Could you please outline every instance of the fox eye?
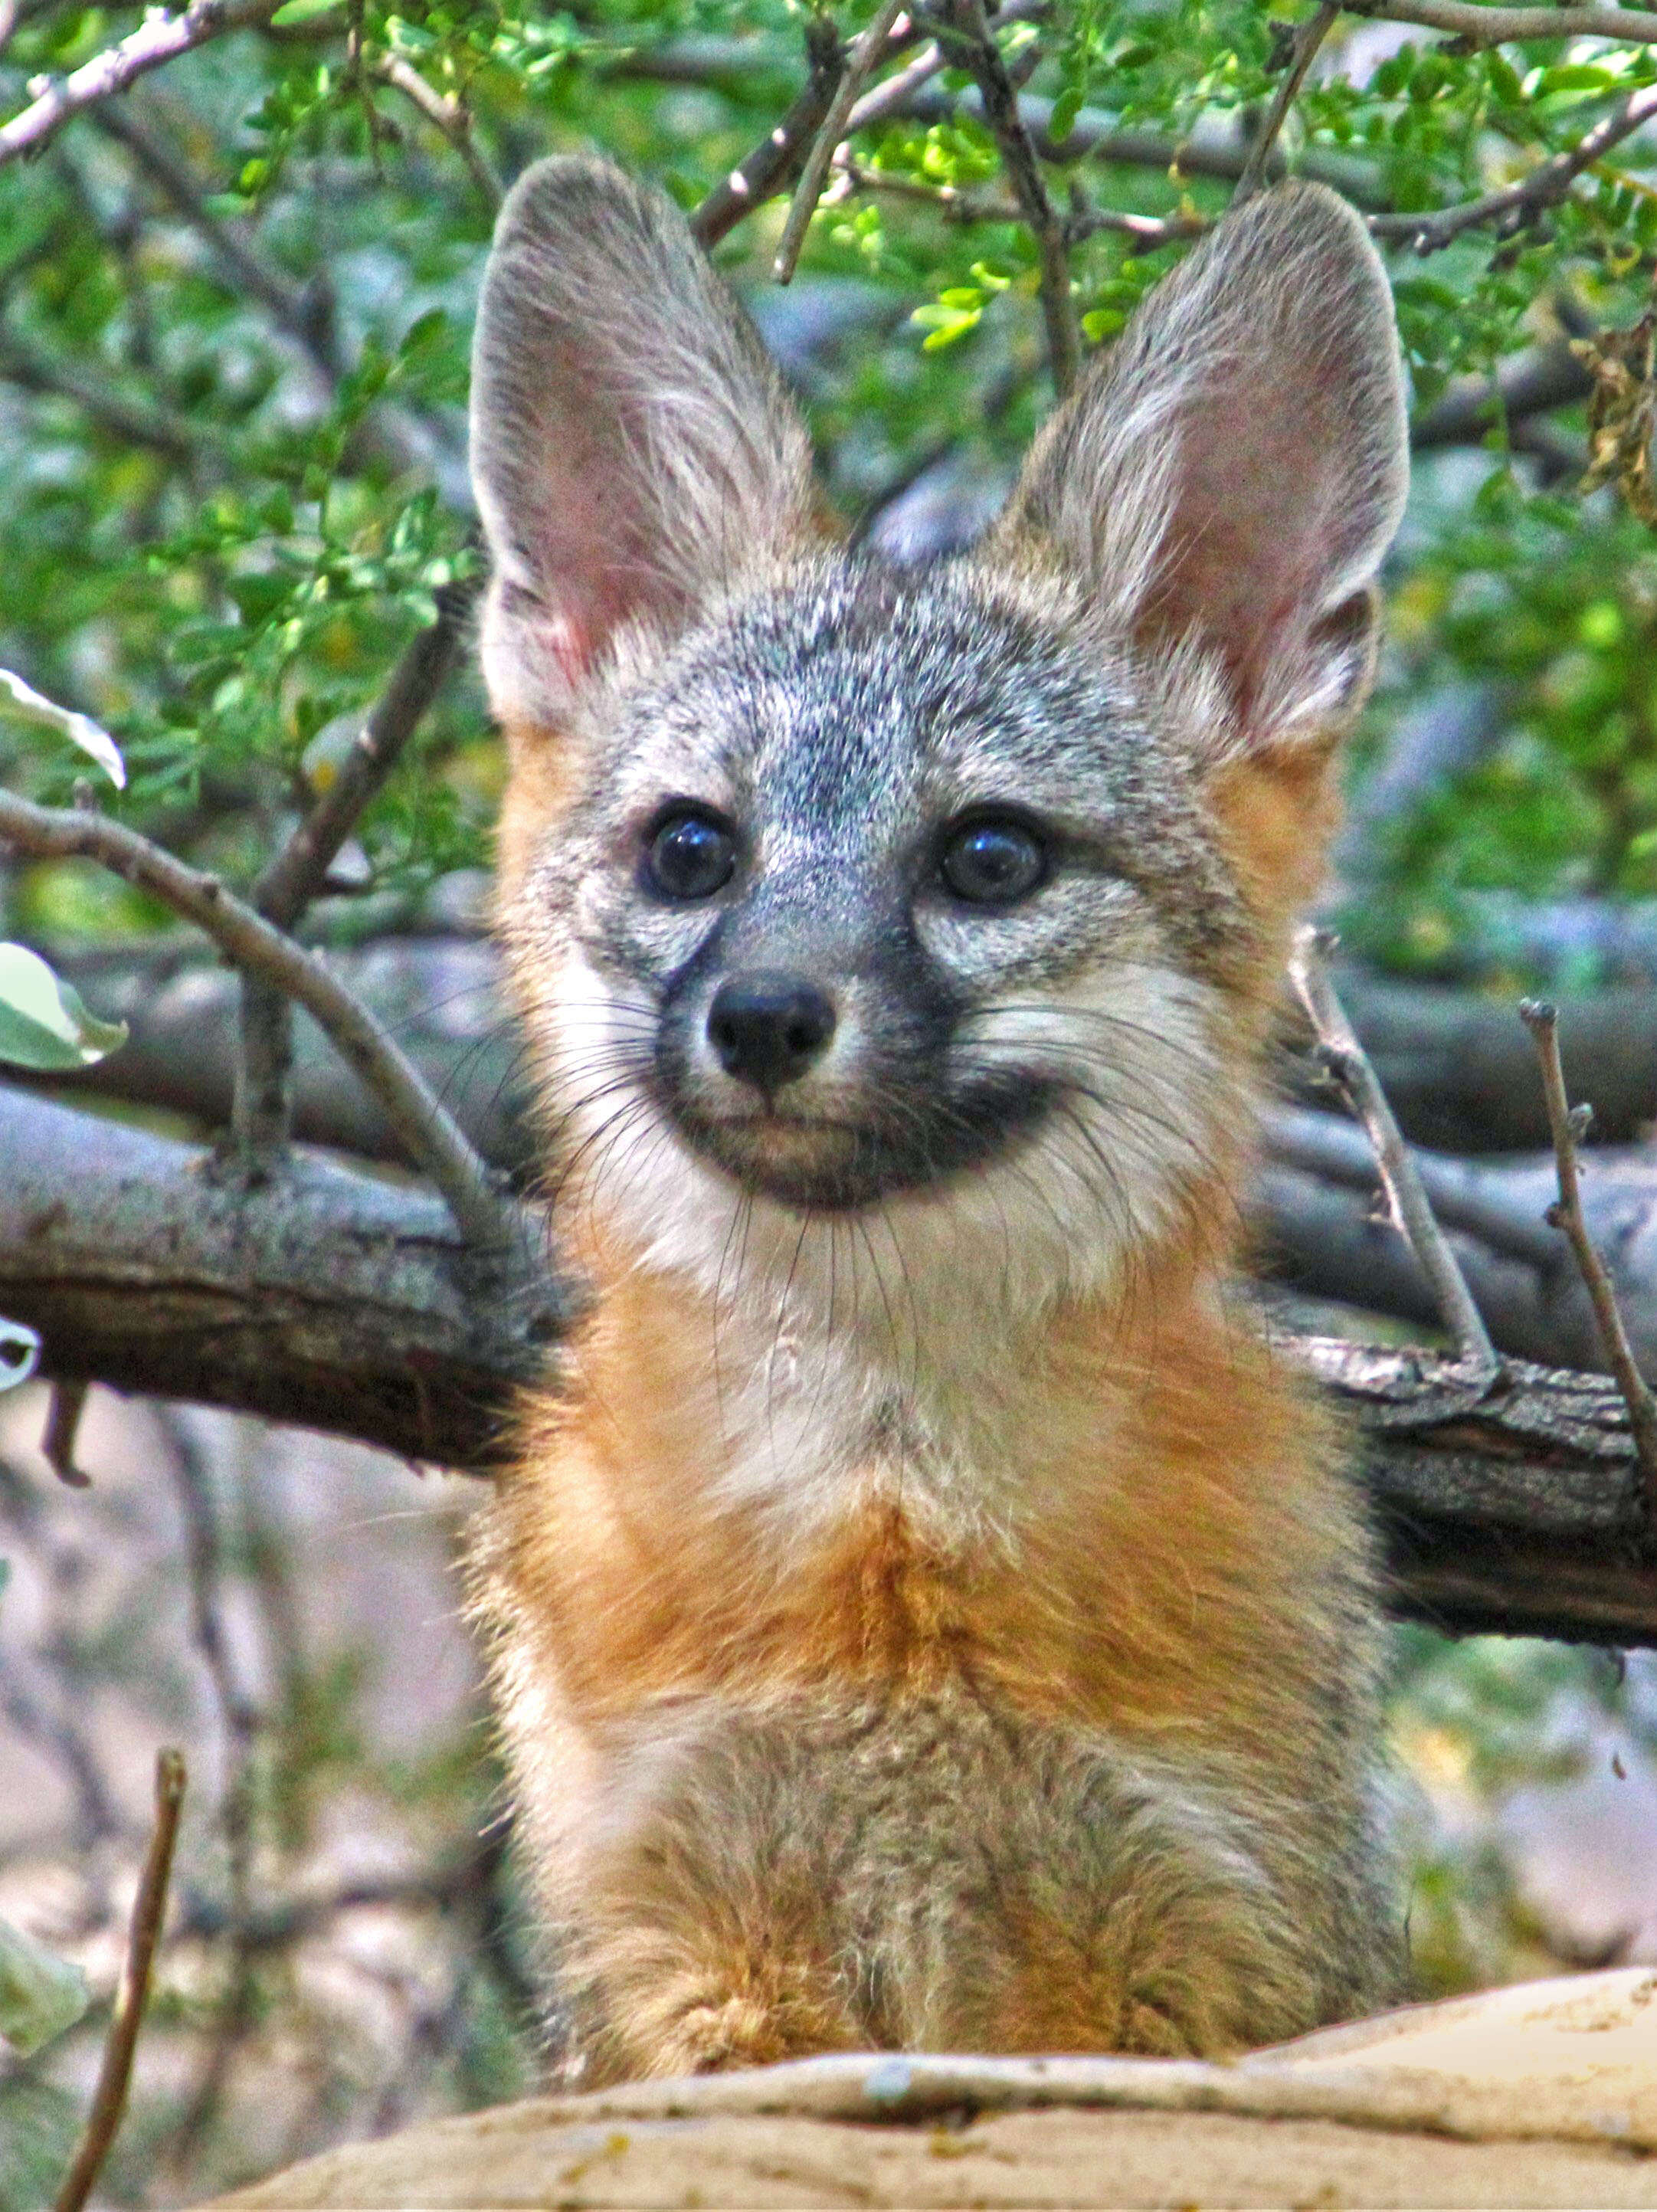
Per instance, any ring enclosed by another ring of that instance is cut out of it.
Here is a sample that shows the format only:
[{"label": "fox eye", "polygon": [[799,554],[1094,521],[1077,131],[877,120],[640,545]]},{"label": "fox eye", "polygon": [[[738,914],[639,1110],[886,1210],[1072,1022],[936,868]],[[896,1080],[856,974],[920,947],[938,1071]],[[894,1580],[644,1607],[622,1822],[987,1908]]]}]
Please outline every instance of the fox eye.
[{"label": "fox eye", "polygon": [[946,886],[959,898],[975,903],[1005,905],[1023,898],[1039,886],[1047,873],[1047,856],[1041,841],[1021,820],[981,817],[957,830],[944,848],[939,867]]},{"label": "fox eye", "polygon": [[737,854],[736,837],[722,823],[700,810],[681,807],[661,818],[648,838],[644,853],[643,874],[646,888],[662,896],[677,900],[693,900],[708,897],[728,884],[735,870]]}]

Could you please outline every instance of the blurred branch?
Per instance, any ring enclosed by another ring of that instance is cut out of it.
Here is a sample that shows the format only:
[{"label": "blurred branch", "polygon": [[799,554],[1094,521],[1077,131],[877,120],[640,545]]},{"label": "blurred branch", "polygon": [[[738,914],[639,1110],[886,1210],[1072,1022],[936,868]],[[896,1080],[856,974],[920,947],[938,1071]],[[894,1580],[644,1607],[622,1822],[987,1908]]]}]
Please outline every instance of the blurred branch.
[{"label": "blurred branch", "polygon": [[1062,400],[1073,386],[1080,365],[1079,333],[1071,297],[1068,246],[1064,226],[1050,200],[1022,113],[1020,99],[980,0],[950,0],[953,21],[963,36],[959,58],[978,85],[986,124],[995,137],[1010,184],[1036,246],[1040,271],[1040,293],[1055,396]]},{"label": "blurred branch", "polygon": [[460,157],[481,197],[492,211],[498,212],[506,194],[501,181],[476,144],[470,114],[458,94],[443,94],[429,83],[405,58],[389,53],[376,60],[373,72],[408,100],[437,129]]},{"label": "blurred branch", "polygon": [[1322,0],[1311,17],[1289,34],[1289,50],[1282,76],[1262,126],[1249,151],[1232,204],[1241,204],[1265,186],[1273,153],[1290,108],[1317,52],[1340,12],[1338,0]]},{"label": "blurred branch", "polygon": [[1592,1302],[1605,1356],[1626,1404],[1644,1484],[1648,1522],[1657,1530],[1657,1400],[1638,1370],[1612,1285],[1585,1223],[1580,1190],[1577,1148],[1589,1125],[1591,1108],[1569,1106],[1559,1055],[1557,1008],[1546,1001],[1525,1000],[1519,1010],[1535,1045],[1553,1137],[1559,1195],[1547,1218],[1568,1237]]},{"label": "blurred branch", "polygon": [[134,1902],[128,1946],[94,2099],[79,2148],[55,2201],[54,2212],[82,2212],[120,2125],[124,2111],[137,2039],[149,1994],[151,1968],[165,1914],[168,1881],[187,1778],[184,1755],[173,1748],[158,1753],[155,1773],[155,1826]]},{"label": "blurred branch", "polygon": [[1493,425],[1505,419],[1510,422],[1581,401],[1587,397],[1593,381],[1585,364],[1571,351],[1569,341],[1558,340],[1503,362],[1493,378],[1473,378],[1456,384],[1413,422],[1411,442],[1417,452],[1453,445],[1479,442]]},{"label": "blurred branch", "polygon": [[225,890],[222,882],[185,864],[133,830],[86,811],[45,809],[0,792],[0,840],[37,859],[90,859],[157,896],[173,910],[201,927],[241,969],[268,982],[305,1006],[375,1095],[410,1155],[429,1172],[467,1236],[482,1244],[508,1251],[516,1249],[521,1231],[516,1209],[496,1191],[488,1168],[423,1079],[366,1008],[339,984],[322,962]]},{"label": "blurred branch", "polygon": [[331,383],[340,367],[332,341],[331,300],[326,283],[321,278],[301,286],[264,257],[238,226],[219,216],[209,205],[206,188],[167,138],[151,129],[134,113],[130,102],[102,106],[94,118],[99,129],[122,146],[164,193],[219,260],[234,285],[264,307],[277,326],[294,337]]},{"label": "blurred branch", "polygon": [[0,1304],[38,1328],[45,1341],[44,1371],[53,1380],[84,1380],[242,1410],[361,1439],[408,1456],[458,1467],[483,1467],[495,1451],[500,1411],[513,1388],[543,1373],[548,1342],[568,1324],[572,1295],[561,1279],[531,1267],[545,1254],[525,1254],[521,1273],[464,1246],[434,1193],[297,1154],[283,1177],[247,1192],[218,1180],[211,1152],[0,1086]]},{"label": "blurred branch", "polygon": [[137,29],[61,80],[51,80],[24,110],[0,128],[0,167],[17,158],[36,155],[70,118],[121,92],[148,72],[232,29],[264,21],[273,11],[275,0],[191,0],[178,16],[150,12]]},{"label": "blurred branch", "polygon": [[1430,1200],[1373,1067],[1355,1035],[1327,971],[1325,943],[1319,932],[1306,927],[1298,933],[1290,964],[1290,975],[1319,1039],[1320,1056],[1368,1133],[1395,1227],[1408,1239],[1432,1287],[1444,1323],[1457,1346],[1470,1386],[1487,1389],[1502,1366],[1472,1295],[1435,1217]]},{"label": "blurred branch", "polygon": [[0,324],[0,378],[40,395],[65,398],[79,407],[100,429],[120,445],[154,451],[189,471],[211,454],[219,440],[214,425],[123,399],[104,379],[89,376],[76,365],[52,357]]},{"label": "blurred branch", "polygon": [[1574,146],[1545,160],[1517,183],[1466,203],[1425,216],[1372,216],[1369,228],[1376,237],[1406,239],[1417,254],[1425,256],[1442,249],[1468,229],[1494,223],[1504,236],[1521,229],[1567,197],[1575,180],[1612,149],[1657,114],[1657,87],[1648,87],[1627,95]]},{"label": "blurred branch", "polygon": [[1484,4],[1484,0],[1345,0],[1344,12],[1445,32],[1474,49],[1518,40],[1586,36],[1635,43],[1657,40],[1657,13],[1616,5],[1505,6]]}]

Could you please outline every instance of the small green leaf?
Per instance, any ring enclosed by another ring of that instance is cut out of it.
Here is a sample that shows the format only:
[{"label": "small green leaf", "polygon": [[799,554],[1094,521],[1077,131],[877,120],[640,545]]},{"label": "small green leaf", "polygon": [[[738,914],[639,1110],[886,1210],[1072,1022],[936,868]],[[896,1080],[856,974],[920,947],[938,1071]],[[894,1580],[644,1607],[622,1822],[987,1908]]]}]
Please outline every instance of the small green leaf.
[{"label": "small green leaf", "polygon": [[342,0],[284,0],[284,4],[276,9],[270,20],[273,26],[281,27],[306,22],[332,12],[342,4]]},{"label": "small green leaf", "polygon": [[1081,86],[1072,85],[1065,88],[1053,102],[1049,119],[1048,136],[1055,144],[1062,144],[1073,131],[1083,102],[1083,91]]},{"label": "small green leaf", "polygon": [[61,707],[35,690],[14,672],[0,667],[0,712],[9,719],[50,729],[64,737],[99,763],[118,789],[125,787],[126,775],[124,762],[113,738],[88,715]]},{"label": "small green leaf", "polygon": [[0,943],[0,1060],[37,1072],[60,1073],[80,1069],[103,1058],[126,1042],[127,1025],[101,1021],[90,1014],[72,987],[56,976],[45,961],[21,944]]},{"label": "small green leaf", "polygon": [[0,1919],[0,2034],[25,2058],[71,2027],[89,2008],[92,1996],[81,1969],[58,1958],[5,1921]]}]

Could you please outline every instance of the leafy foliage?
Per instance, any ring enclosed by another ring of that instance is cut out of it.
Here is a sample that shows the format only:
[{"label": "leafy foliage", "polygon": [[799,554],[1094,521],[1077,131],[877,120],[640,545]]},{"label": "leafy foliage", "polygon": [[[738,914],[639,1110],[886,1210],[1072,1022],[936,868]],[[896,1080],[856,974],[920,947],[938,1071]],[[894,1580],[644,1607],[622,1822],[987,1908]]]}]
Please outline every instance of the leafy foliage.
[{"label": "leafy foliage", "polygon": [[[131,766],[124,811],[241,878],[309,797],[441,586],[471,569],[463,462],[466,332],[492,207],[490,181],[549,148],[598,143],[695,204],[769,131],[803,73],[800,12],[786,0],[610,0],[530,14],[503,0],[286,0],[265,28],[230,34],[133,88],[112,131],[93,113],[0,179],[0,400],[17,459],[0,522],[8,592],[0,646],[35,687],[110,726]],[[1630,896],[1654,891],[1651,707],[1641,670],[1652,618],[1650,535],[1609,489],[1583,499],[1560,454],[1587,450],[1569,412],[1550,422],[1553,462],[1511,458],[1496,409],[1472,447],[1430,460],[1395,587],[1402,612],[1375,729],[1454,676],[1501,684],[1506,719],[1499,745],[1390,826],[1383,872],[1357,924],[1379,950],[1418,961],[1454,933],[1458,895],[1492,884]],[[1382,217],[1418,413],[1455,384],[1568,332],[1632,328],[1647,304],[1657,210],[1644,142],[1628,138],[1517,232],[1473,225],[1429,255],[1414,252],[1408,227],[1563,155],[1657,77],[1657,57],[1635,44],[1552,40],[1472,51],[1408,28],[1345,22],[1326,43],[1285,127],[1288,157]],[[805,385],[835,495],[855,514],[962,439],[980,473],[1006,469],[1045,406],[1036,253],[961,70],[947,70],[854,141],[813,226],[798,297],[760,291],[781,204],[741,228],[721,252]],[[1089,343],[1108,343],[1143,293],[1233,189],[1201,160],[1256,128],[1304,6],[1267,11],[1246,0],[1065,0],[1000,33],[1008,65],[1047,124],[1051,193],[1071,199],[1073,303]],[[402,896],[478,856],[498,775],[476,692],[459,686],[426,726],[415,769],[361,825],[369,884]],[[0,61],[0,100],[18,106],[31,78],[73,70],[132,26],[135,10],[46,0],[23,15]],[[137,896],[63,867],[26,871],[11,889],[15,925],[56,936],[161,921]],[[46,799],[66,797],[74,757],[45,733],[0,725],[0,769]]]}]

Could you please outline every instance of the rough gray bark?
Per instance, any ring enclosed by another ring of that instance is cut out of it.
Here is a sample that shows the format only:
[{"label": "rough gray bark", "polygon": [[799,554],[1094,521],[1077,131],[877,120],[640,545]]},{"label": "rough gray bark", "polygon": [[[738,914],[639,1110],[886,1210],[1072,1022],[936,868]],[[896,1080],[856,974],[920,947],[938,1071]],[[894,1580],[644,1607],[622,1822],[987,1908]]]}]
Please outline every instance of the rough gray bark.
[{"label": "rough gray bark", "polygon": [[288,1171],[251,1188],[222,1173],[213,1153],[0,1086],[0,1311],[39,1330],[46,1342],[43,1371],[58,1381],[91,1380],[149,1395],[188,1398],[357,1437],[422,1459],[473,1468],[489,1463],[512,1388],[542,1371],[547,1346],[572,1310],[563,1286],[540,1271],[543,1253],[516,1254],[511,1274],[464,1250],[442,1200],[422,1187],[296,1155]]}]

